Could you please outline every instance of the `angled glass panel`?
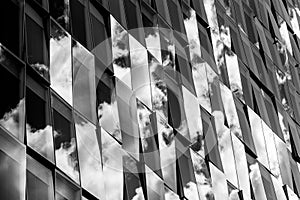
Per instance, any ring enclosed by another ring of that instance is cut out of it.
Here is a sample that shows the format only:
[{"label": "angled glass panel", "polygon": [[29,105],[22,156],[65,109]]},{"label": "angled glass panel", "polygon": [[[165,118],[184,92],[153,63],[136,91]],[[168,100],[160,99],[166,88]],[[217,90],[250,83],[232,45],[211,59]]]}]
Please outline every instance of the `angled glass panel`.
[{"label": "angled glass panel", "polygon": [[148,200],[163,200],[164,194],[164,184],[163,180],[146,165],[145,166],[146,183],[147,189],[147,196]]},{"label": "angled glass panel", "polygon": [[80,166],[80,174],[82,186],[84,188],[101,200],[105,198],[105,191],[104,187],[102,166],[99,141],[100,139],[96,132],[96,126],[89,122],[78,114],[75,114],[75,124],[76,136],[78,147],[78,154]]},{"label": "angled glass panel", "polygon": [[250,170],[249,174],[251,183],[253,190],[255,199],[266,200],[267,200],[267,198],[263,184],[262,175],[261,177],[260,167],[258,162],[255,162],[249,166]]},{"label": "angled glass panel", "polygon": [[50,42],[50,76],[51,88],[56,92],[67,102],[71,105],[73,104],[72,91],[72,73],[71,40],[71,36],[51,20],[50,31],[51,29]]},{"label": "angled glass panel", "polygon": [[232,134],[231,135],[232,143],[233,147],[234,159],[235,159],[236,169],[238,181],[238,187],[243,191],[243,195],[245,198],[246,199],[250,199],[251,195],[250,188],[249,173],[247,165],[247,160],[246,156],[245,147],[244,145],[236,135]]},{"label": "angled glass panel", "polygon": [[261,119],[251,108],[247,107],[249,109],[247,109],[249,116],[250,125],[251,129],[251,132],[255,146],[258,158],[256,159],[259,161],[266,167],[269,169],[269,164],[268,159],[266,146],[265,141],[264,132],[263,132]]},{"label": "angled glass panel", "polygon": [[274,188],[275,188],[275,192],[277,200],[281,199],[283,200],[287,200],[286,196],[283,189],[282,184],[280,181],[273,176],[271,174],[271,178]]},{"label": "angled glass panel", "polygon": [[191,158],[193,165],[193,169],[195,176],[196,181],[200,200],[213,199],[214,199],[214,195],[212,191],[211,178],[209,171],[209,169],[206,164],[205,159],[198,154],[191,150],[190,149]]},{"label": "angled glass panel", "polygon": [[119,114],[120,126],[122,138],[122,148],[130,154],[136,159],[139,160],[139,140],[138,121],[136,113],[137,113],[137,108],[136,97],[132,90],[123,82],[122,81],[117,79],[116,82],[116,88],[117,102]]},{"label": "angled glass panel", "polygon": [[146,33],[145,40],[147,49],[160,64],[162,64],[162,55],[161,50],[160,39],[159,28],[157,27],[146,27],[145,30],[145,35]]},{"label": "angled glass panel", "polygon": [[123,198],[123,192],[124,188],[123,184],[124,182],[123,167],[123,157],[124,153],[120,144],[110,135],[103,129],[101,127],[101,137],[102,149],[103,171],[104,178],[105,192],[106,200],[122,200]]},{"label": "angled glass panel", "polygon": [[274,139],[275,134],[270,128],[264,121],[262,121],[262,125],[266,142],[266,147],[268,155],[270,170],[272,173],[276,178],[281,179],[281,175],[279,165],[277,154],[277,151]]},{"label": "angled glass panel", "polygon": [[15,57],[9,52],[7,51],[5,47],[0,44],[0,88],[4,95],[5,93],[5,98],[1,98],[0,115],[0,126],[3,127],[22,142],[24,141],[25,106],[24,89],[24,64]]},{"label": "angled glass panel", "polygon": [[189,128],[190,141],[194,146],[195,144],[194,148],[199,145],[201,146],[200,149],[193,149],[197,151],[202,151],[203,153],[199,153],[204,156],[204,147],[205,146],[201,145],[201,144],[203,140],[203,130],[201,116],[200,105],[199,105],[197,97],[196,97],[187,89],[183,86],[182,87],[183,99],[187,124],[188,130]]},{"label": "angled glass panel", "polygon": [[3,183],[4,184],[0,184],[0,188],[1,198],[5,199],[20,200],[24,200],[25,198],[26,171],[26,149],[24,145],[23,145],[11,136],[0,126],[0,178]]},{"label": "angled glass panel", "polygon": [[72,127],[72,123],[56,110],[53,110],[54,133],[55,151],[56,161],[56,165],[69,176],[77,183],[79,183],[79,169],[77,152],[77,148],[75,135]]},{"label": "angled glass panel", "polygon": [[73,57],[73,103],[74,108],[84,115],[88,119],[93,123],[96,124],[96,119],[95,106],[96,108],[95,99],[96,99],[95,92],[95,63],[94,56],[90,53],[82,46],[77,42],[73,41],[72,47]]},{"label": "angled glass panel", "polygon": [[165,73],[163,69],[163,65],[153,56],[150,54],[148,54],[148,63],[150,75],[151,85],[152,103],[152,107],[153,111],[155,111],[165,118],[165,120],[168,120],[168,103],[167,86],[165,80]]},{"label": "angled glass panel", "polygon": [[112,15],[110,16],[111,28],[112,52],[112,56],[113,60],[112,62],[113,66],[114,74],[117,78],[121,80],[130,88],[132,87],[132,83],[130,69],[129,42],[129,35],[127,31],[118,23]]},{"label": "angled glass panel", "polygon": [[176,152],[174,136],[174,132],[173,130],[162,117],[157,113],[156,115],[157,121],[157,127],[158,135],[159,147],[161,167],[164,182],[169,186],[172,190],[177,191],[176,174]]},{"label": "angled glass panel", "polygon": [[31,200],[45,199],[46,200],[54,200],[54,192],[53,181],[52,172],[44,166],[29,156],[27,156],[27,173],[26,171],[27,177],[27,198]]},{"label": "angled glass panel", "polygon": [[148,54],[146,48],[142,46],[142,44],[137,41],[134,37],[130,35],[129,38],[130,52],[131,70],[132,84],[132,88],[137,98],[138,98],[145,104],[150,108],[152,108],[151,93],[151,87],[149,71],[148,62]]},{"label": "angled glass panel", "polygon": [[193,78],[195,86],[197,96],[199,104],[204,108],[210,113],[211,113],[211,104],[209,96],[209,89],[208,80],[207,76],[206,67],[208,64],[204,62],[203,62],[193,66],[192,70]]},{"label": "angled glass panel", "polygon": [[218,146],[224,172],[226,177],[231,183],[237,187],[238,185],[237,175],[236,168],[233,151],[232,143],[231,138],[231,134],[230,129],[227,128],[224,124],[224,116],[222,112],[220,111],[214,111],[213,116],[214,116],[217,138],[218,142]]},{"label": "angled glass panel", "polygon": [[286,144],[278,137],[274,136],[276,146],[278,157],[279,165],[282,179],[282,183],[285,184],[290,185],[288,186],[293,187],[291,170],[290,170],[291,168],[289,160],[288,149],[287,151]]},{"label": "angled glass panel", "polygon": [[96,63],[96,93],[97,99],[96,103],[97,107],[96,106],[98,121],[100,126],[109,133],[114,136],[117,140],[122,141],[121,136],[119,117],[119,113],[117,103],[116,93],[115,86],[115,80],[111,72],[100,63]]},{"label": "angled glass panel", "polygon": [[222,171],[221,171],[214,165],[210,162],[209,163],[209,167],[211,175],[212,185],[212,191],[214,194],[215,199],[228,199],[228,191],[226,177],[223,173]]},{"label": "angled glass panel", "polygon": [[235,102],[233,98],[233,96],[231,92],[225,85],[221,84],[220,83],[221,95],[223,104],[227,122],[231,132],[239,138],[242,139],[242,134],[238,116],[237,111],[235,106]]}]

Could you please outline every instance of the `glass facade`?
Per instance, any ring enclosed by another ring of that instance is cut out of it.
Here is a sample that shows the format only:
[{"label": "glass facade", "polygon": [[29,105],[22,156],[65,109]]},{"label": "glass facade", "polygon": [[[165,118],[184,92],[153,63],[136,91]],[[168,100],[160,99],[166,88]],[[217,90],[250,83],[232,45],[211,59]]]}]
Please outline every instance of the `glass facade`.
[{"label": "glass facade", "polygon": [[0,19],[3,29],[0,33],[0,88],[2,92],[0,108],[0,199],[7,200],[223,200],[300,200],[300,0],[63,0],[4,0],[0,5]]}]

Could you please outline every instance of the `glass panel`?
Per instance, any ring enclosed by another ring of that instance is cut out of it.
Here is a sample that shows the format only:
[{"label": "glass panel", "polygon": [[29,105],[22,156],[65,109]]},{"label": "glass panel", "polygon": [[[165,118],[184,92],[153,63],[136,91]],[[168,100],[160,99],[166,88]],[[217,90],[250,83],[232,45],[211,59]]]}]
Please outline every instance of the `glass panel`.
[{"label": "glass panel", "polygon": [[157,113],[156,112],[157,124],[158,138],[159,144],[159,148],[161,167],[163,177],[164,181],[172,190],[177,191],[176,174],[176,151],[175,147],[174,134],[173,130],[161,116]]},{"label": "glass panel", "polygon": [[[204,151],[203,136],[203,130],[201,117],[200,106],[198,103],[198,99],[188,90],[184,87],[182,86],[183,99],[187,124],[187,125],[189,132],[190,137],[190,141],[193,146],[192,148],[196,151],[201,155],[204,155]],[[197,149],[196,145],[197,146],[199,147]]]},{"label": "glass panel", "polygon": [[5,94],[5,98],[1,98],[0,115],[0,125],[10,132],[10,133],[16,137],[21,141],[25,140],[24,139],[25,107],[25,100],[23,97],[23,83],[24,77],[22,77],[23,73],[22,72],[24,65],[18,60],[14,57],[0,44],[0,88],[3,94]]},{"label": "glass panel", "polygon": [[124,153],[120,144],[103,129],[101,127],[101,134],[102,150],[103,172],[104,177],[105,189],[106,200],[119,200],[123,199],[123,189],[124,191],[123,182],[123,177],[124,179],[123,170],[123,157]]},{"label": "glass panel", "polygon": [[50,200],[54,200],[54,194],[53,183],[52,172],[48,169],[35,160],[29,156],[27,156],[27,198],[30,200],[37,200],[41,199]]},{"label": "glass panel", "polygon": [[95,63],[94,56],[90,53],[82,46],[77,42],[75,40],[72,48],[73,52],[73,96],[74,108],[78,110],[81,113],[88,119],[96,125],[96,114],[94,110],[96,106],[95,101],[96,98],[95,93]]},{"label": "glass panel", "polygon": [[113,66],[114,74],[117,78],[121,80],[122,80],[130,89],[132,85],[131,80],[130,66],[129,45],[129,36],[127,31],[116,21],[112,15],[110,16],[111,28],[112,52],[113,60]]},{"label": "glass panel", "polygon": [[86,19],[86,5],[87,1],[73,0],[71,0],[69,5],[70,5],[71,18],[72,28],[72,36],[82,44],[82,45],[87,46],[87,39],[88,35],[86,32],[86,21],[87,23],[88,19]]},{"label": "glass panel", "polygon": [[196,153],[194,151],[190,150],[192,163],[193,163],[193,167],[197,185],[199,197],[200,197],[200,200],[213,199],[214,199],[214,195],[212,191],[212,187],[211,183],[212,181],[210,176],[209,169],[206,164],[205,159],[200,156]]},{"label": "glass panel", "polygon": [[74,131],[73,133],[71,126],[71,122],[69,121],[57,111],[53,110],[54,133],[55,145],[56,165],[61,169],[68,175],[76,182],[79,183],[79,171],[76,142]]},{"label": "glass panel", "polygon": [[118,106],[120,125],[122,137],[122,145],[123,149],[133,156],[135,159],[139,160],[139,140],[138,123],[137,114],[136,116],[137,110],[136,97],[130,88],[128,88],[126,84],[119,80],[116,80],[116,91]]},{"label": "glass panel", "polygon": [[76,135],[78,146],[78,154],[80,165],[80,171],[82,187],[89,191],[99,199],[105,199],[105,192],[103,179],[102,164],[101,159],[99,142],[100,138],[98,138],[96,131],[96,126],[95,126],[86,120],[81,117],[77,114],[75,116],[75,123]]},{"label": "glass panel", "polygon": [[56,171],[55,188],[55,199],[58,200],[80,200],[80,188],[73,184],[68,178],[61,174],[57,172]]},{"label": "glass panel", "polygon": [[18,142],[12,137],[9,135],[0,127],[0,180],[3,181],[3,184],[0,184],[0,188],[1,198],[5,199],[20,200],[25,200],[26,166],[26,157],[25,146]]},{"label": "glass panel", "polygon": [[206,67],[208,64],[204,62],[203,62],[193,66],[192,74],[193,72],[193,78],[195,86],[199,104],[204,108],[210,113],[211,113],[211,104],[209,96],[209,91],[208,80],[207,76]]},{"label": "glass panel", "polygon": [[275,177],[271,175],[272,182],[274,186],[277,199],[278,200],[287,200],[286,196],[282,187],[282,185]]},{"label": "glass panel", "polygon": [[46,31],[44,30],[42,18],[28,5],[26,3],[26,32],[27,50],[27,60],[28,62],[39,74],[48,79],[49,77],[48,55],[48,50],[46,47],[46,36],[44,35]]},{"label": "glass panel", "polygon": [[267,200],[266,194],[263,185],[263,183],[260,170],[259,163],[255,162],[257,163],[254,163],[249,166],[250,170],[249,177],[250,175],[250,179],[252,186],[255,198],[255,199],[266,200]]},{"label": "glass panel", "polygon": [[221,95],[223,104],[227,122],[231,132],[239,138],[242,139],[241,126],[240,128],[239,120],[236,109],[235,104],[232,93],[231,92],[225,85],[221,84],[220,83]]},{"label": "glass panel", "polygon": [[130,58],[132,70],[131,69],[132,84],[132,88],[137,98],[145,104],[151,109],[152,108],[151,93],[151,88],[149,71],[148,62],[148,56],[146,48],[143,47],[135,38],[130,35],[129,37],[130,53]]},{"label": "glass panel", "polygon": [[21,9],[24,4],[24,0],[16,1],[8,0],[10,1],[3,1],[1,5],[0,12],[0,17],[2,26],[5,27],[5,31],[1,31],[0,34],[0,43],[1,43],[5,46],[11,51],[18,56],[20,55],[20,48],[22,43],[23,43],[21,35],[23,34],[23,23],[24,15],[23,10],[25,9]]},{"label": "glass panel", "polygon": [[249,173],[247,165],[247,160],[246,156],[245,147],[244,145],[239,139],[236,135],[232,134],[231,136],[233,148],[234,157],[235,161],[239,188],[243,191],[243,195],[245,198],[246,199],[250,199],[251,195],[250,190],[250,184],[249,179],[250,181]]},{"label": "glass panel", "polygon": [[148,168],[146,164],[145,167],[146,182],[147,188],[147,194],[148,200],[163,200],[164,190],[164,183],[162,179],[149,168]]},{"label": "glass panel", "polygon": [[[27,122],[26,126],[27,142],[28,145],[41,154],[52,161],[54,161],[54,153],[53,148],[54,150],[53,142],[52,127],[49,122],[49,113],[47,107],[48,105],[45,100],[40,97],[34,92],[31,89],[27,88],[26,95],[26,116]],[[46,95],[46,91],[43,89],[44,95]],[[29,78],[27,76],[27,81]]]},{"label": "glass panel", "polygon": [[51,20],[51,25],[50,48],[50,76],[51,88],[56,92],[71,105],[73,104],[72,93],[72,71],[71,48],[71,36],[62,29]]},{"label": "glass panel", "polygon": [[251,132],[255,146],[256,151],[258,156],[257,160],[261,162],[266,168],[270,169],[269,166],[267,152],[264,135],[264,132],[263,132],[261,119],[251,108],[247,107],[249,109],[247,109],[249,116],[250,125],[251,129]]},{"label": "glass panel", "polygon": [[69,18],[70,20],[69,11],[69,0],[50,0],[49,3],[50,10],[50,14],[61,26],[67,30],[69,30]]},{"label": "glass panel", "polygon": [[100,126],[118,140],[122,142],[121,135],[119,117],[118,107],[117,102],[115,86],[115,78],[110,75],[109,70],[106,70],[102,72],[101,65],[96,65],[96,72],[97,70],[96,77],[97,88],[96,90],[97,100],[96,105],[97,103],[97,115]]},{"label": "glass panel", "polygon": [[163,66],[159,63],[157,59],[150,54],[148,54],[149,58],[148,61],[150,76],[151,84],[152,104],[153,111],[155,111],[165,118],[167,121],[168,117],[168,109],[167,86],[165,82],[165,73],[163,69]]},{"label": "glass panel", "polygon": [[224,174],[215,166],[211,163],[209,161],[209,167],[211,175],[212,185],[212,191],[214,194],[215,199],[228,199],[228,191],[226,178]]}]

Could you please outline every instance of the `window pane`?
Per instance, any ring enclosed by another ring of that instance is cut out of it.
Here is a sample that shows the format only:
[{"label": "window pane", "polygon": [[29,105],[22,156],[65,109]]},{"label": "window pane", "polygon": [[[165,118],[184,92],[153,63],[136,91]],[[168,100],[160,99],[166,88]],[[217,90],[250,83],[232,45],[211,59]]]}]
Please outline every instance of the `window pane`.
[{"label": "window pane", "polygon": [[27,88],[26,95],[26,115],[27,123],[26,127],[27,139],[27,144],[35,150],[40,153],[44,156],[52,161],[54,160],[53,150],[53,146],[52,127],[46,121],[46,112],[47,114],[46,106],[46,102],[37,95],[31,89]]},{"label": "window pane", "polygon": [[71,36],[67,33],[52,21],[51,22],[51,26],[50,49],[50,77],[51,87],[64,99],[70,104],[72,105],[72,72],[71,49]]},{"label": "window pane", "polygon": [[55,110],[53,110],[54,127],[55,147],[56,162],[57,166],[61,169],[68,175],[76,182],[78,183],[79,181],[78,162],[76,142],[75,136],[71,129],[71,124],[68,120]]}]

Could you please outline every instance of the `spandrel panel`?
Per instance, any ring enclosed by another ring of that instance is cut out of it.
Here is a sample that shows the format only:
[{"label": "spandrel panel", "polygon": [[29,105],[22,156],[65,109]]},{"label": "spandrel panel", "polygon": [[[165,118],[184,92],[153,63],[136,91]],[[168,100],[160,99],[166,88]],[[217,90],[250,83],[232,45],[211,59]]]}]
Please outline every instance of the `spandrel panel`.
[{"label": "spandrel panel", "polygon": [[27,155],[27,191],[28,199],[33,200],[43,199],[48,200],[54,200],[54,194],[53,181],[52,172],[31,157]]},{"label": "spandrel panel", "polygon": [[175,149],[174,130],[167,123],[159,114],[156,114],[157,120],[157,128],[158,134],[159,148],[160,156],[161,168],[164,182],[172,189],[176,191],[177,186],[176,179],[176,147]]},{"label": "spandrel panel", "polygon": [[52,21],[50,28],[51,32],[50,39],[50,76],[51,88],[56,92],[66,101],[71,105],[73,105],[72,82],[72,68],[71,45],[71,36],[61,28]]},{"label": "spandrel panel", "polygon": [[102,165],[100,151],[100,145],[98,137],[96,131],[96,126],[89,122],[77,114],[75,116],[75,124],[76,136],[78,147],[78,154],[82,187],[86,189],[96,196],[97,198],[102,199],[105,197],[105,191],[104,187]]},{"label": "spandrel panel", "polygon": [[62,170],[76,182],[79,183],[79,169],[77,152],[77,148],[75,135],[72,128],[71,122],[67,119],[61,114],[57,111],[53,110],[54,133],[55,151],[56,161],[56,165]]},{"label": "spandrel panel", "polygon": [[80,200],[80,192],[81,194],[80,188],[76,185],[70,180],[65,176],[57,171],[56,170],[55,177],[55,199],[58,200]]},{"label": "spandrel panel", "polygon": [[[48,105],[45,100],[41,98],[34,92],[31,89],[27,88],[26,95],[26,117],[27,121],[26,127],[27,141],[27,145],[31,147],[39,153],[47,158],[52,161],[54,161],[54,153],[53,136],[52,127],[49,122],[49,115],[47,107]],[[46,90],[42,92],[46,93]],[[29,78],[27,76],[27,81]]]},{"label": "spandrel panel", "polygon": [[112,15],[110,16],[111,28],[112,52],[112,59],[113,57],[112,63],[113,65],[114,75],[121,80],[130,88],[132,87],[131,71],[129,50],[129,35],[127,31],[118,23]]},{"label": "spandrel panel", "polygon": [[101,129],[102,154],[103,166],[103,170],[105,190],[106,200],[119,200],[123,199],[123,188],[124,190],[123,183],[124,179],[123,172],[123,157],[124,153],[120,144],[110,135],[103,129]]},{"label": "spandrel panel", "polygon": [[25,198],[26,171],[26,150],[25,146],[20,143],[14,138],[7,133],[1,126],[0,129],[0,179],[6,184],[0,184],[0,188],[1,198],[8,199],[20,200],[24,200]]},{"label": "spandrel panel", "polygon": [[148,61],[148,53],[145,47],[142,46],[134,37],[130,36],[129,35],[130,52],[131,70],[132,84],[132,88],[137,98],[138,98],[145,104],[150,108],[152,108],[151,93],[151,85],[149,72]]},{"label": "spandrel panel", "polygon": [[73,98],[74,108],[84,115],[88,119],[95,124],[97,120],[96,119],[96,114],[94,108],[96,107],[95,102],[96,97],[95,94],[95,63],[94,56],[90,53],[82,46],[77,42],[73,41],[72,47],[73,57]]},{"label": "spandrel panel", "polygon": [[1,85],[0,88],[4,95],[5,93],[5,98],[1,98],[0,115],[0,126],[4,127],[8,131],[22,142],[24,141],[24,134],[25,112],[25,103],[23,84],[24,79],[24,75],[23,71],[25,65],[22,63],[8,51],[5,47],[0,44],[0,81]]}]

